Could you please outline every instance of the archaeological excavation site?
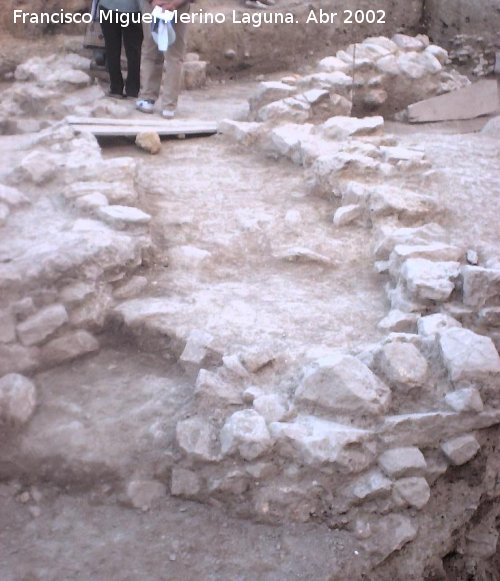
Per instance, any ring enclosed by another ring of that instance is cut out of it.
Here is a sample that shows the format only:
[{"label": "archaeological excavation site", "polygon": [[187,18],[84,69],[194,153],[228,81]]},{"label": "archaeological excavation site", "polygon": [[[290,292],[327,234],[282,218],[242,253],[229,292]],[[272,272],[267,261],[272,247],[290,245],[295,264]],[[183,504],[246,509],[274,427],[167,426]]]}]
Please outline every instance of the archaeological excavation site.
[{"label": "archaeological excavation site", "polygon": [[[161,14],[155,24],[110,24],[99,20],[107,11],[116,14],[150,15],[149,0],[99,0],[60,0],[25,2],[3,1],[0,22],[0,581],[500,581],[500,5],[498,0],[312,0],[308,5],[291,0],[154,1]],[[150,98],[152,41],[160,70],[155,98]],[[169,19],[172,12],[197,17],[185,25]],[[132,29],[140,38],[133,59]],[[171,100],[178,77],[180,96]],[[169,46],[161,53],[163,31]]]}]

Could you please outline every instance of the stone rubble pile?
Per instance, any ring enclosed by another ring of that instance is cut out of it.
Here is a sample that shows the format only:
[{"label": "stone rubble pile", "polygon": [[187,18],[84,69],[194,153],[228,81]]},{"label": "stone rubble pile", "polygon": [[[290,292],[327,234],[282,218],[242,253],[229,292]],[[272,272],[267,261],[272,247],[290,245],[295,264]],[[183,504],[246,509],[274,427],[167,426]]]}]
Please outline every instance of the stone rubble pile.
[{"label": "stone rubble pile", "polygon": [[348,116],[354,108],[355,113],[368,112],[387,116],[403,110],[410,104],[432,96],[455,90],[469,84],[467,78],[445,68],[449,60],[447,51],[436,45],[430,44],[428,37],[421,35],[414,37],[397,34],[391,39],[384,37],[371,37],[321,60],[314,71],[304,76],[290,75],[279,81],[263,81],[249,101],[250,111],[250,120],[272,123],[294,122],[299,123],[312,122],[316,123],[336,115]]},{"label": "stone rubble pile", "polygon": [[451,42],[451,48],[449,52],[449,57],[452,64],[462,69],[464,68],[476,77],[484,77],[493,73],[495,69],[496,55],[500,49],[500,37],[494,42],[481,36],[473,36],[461,34],[454,37]]},{"label": "stone rubble pile", "polygon": [[[85,117],[111,117],[124,118],[129,116],[131,104],[107,98],[106,93],[99,84],[95,84],[91,69],[91,60],[75,53],[53,55],[46,57],[34,57],[17,66],[14,73],[14,82],[2,92],[0,103],[0,134],[30,133],[48,127],[50,119],[61,119],[69,115]],[[205,87],[207,79],[207,62],[201,61],[197,53],[188,53],[183,70],[183,86],[187,90]]]},{"label": "stone rubble pile", "polygon": [[0,208],[2,215],[0,237],[3,241],[0,265],[0,377],[15,373],[27,374],[71,360],[99,349],[98,333],[103,329],[108,312],[115,302],[114,295],[123,298],[140,291],[147,282],[144,277],[134,276],[151,244],[148,225],[151,216],[136,207],[138,196],[134,185],[136,162],[130,158],[103,159],[97,141],[90,135],[75,135],[71,128],[63,124],[55,128],[46,130],[33,137],[17,163],[0,177]]}]

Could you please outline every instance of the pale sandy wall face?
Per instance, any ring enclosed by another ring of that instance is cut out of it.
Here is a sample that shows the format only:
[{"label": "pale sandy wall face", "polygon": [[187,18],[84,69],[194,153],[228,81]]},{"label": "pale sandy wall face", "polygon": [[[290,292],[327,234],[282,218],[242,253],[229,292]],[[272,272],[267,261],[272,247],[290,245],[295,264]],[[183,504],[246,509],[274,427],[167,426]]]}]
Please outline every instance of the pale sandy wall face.
[{"label": "pale sandy wall face", "polygon": [[427,0],[425,4],[428,31],[433,40],[439,44],[446,44],[448,40],[458,34],[474,35],[478,34],[488,37],[498,37],[500,32],[500,0]]}]

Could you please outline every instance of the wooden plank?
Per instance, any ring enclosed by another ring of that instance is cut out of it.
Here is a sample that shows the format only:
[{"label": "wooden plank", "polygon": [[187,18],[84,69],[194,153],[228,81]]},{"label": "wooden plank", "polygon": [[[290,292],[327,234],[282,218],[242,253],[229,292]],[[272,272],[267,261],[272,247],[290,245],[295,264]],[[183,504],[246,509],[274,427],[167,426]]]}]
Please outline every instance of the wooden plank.
[{"label": "wooden plank", "polygon": [[133,120],[129,120],[127,124],[104,124],[100,123],[94,124],[81,124],[71,123],[72,127],[78,131],[91,133],[96,136],[135,136],[140,133],[150,131],[155,132],[161,136],[192,135],[212,135],[217,133],[217,124],[214,122],[191,122],[187,123],[183,121],[154,122],[148,125],[144,124],[136,124]]},{"label": "wooden plank", "polygon": [[495,112],[498,107],[498,89],[496,80],[482,80],[467,87],[413,104],[408,107],[408,117],[410,123],[418,123],[440,121],[447,121],[471,119]]}]

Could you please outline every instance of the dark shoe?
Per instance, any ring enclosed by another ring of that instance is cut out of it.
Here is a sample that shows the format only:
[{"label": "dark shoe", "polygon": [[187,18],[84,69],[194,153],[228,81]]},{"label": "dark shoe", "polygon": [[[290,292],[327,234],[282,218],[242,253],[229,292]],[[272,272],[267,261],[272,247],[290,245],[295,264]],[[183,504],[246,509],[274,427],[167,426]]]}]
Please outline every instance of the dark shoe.
[{"label": "dark shoe", "polygon": [[109,97],[115,99],[122,100],[126,97],[122,94],[124,93],[116,93],[109,91],[107,95]]}]

